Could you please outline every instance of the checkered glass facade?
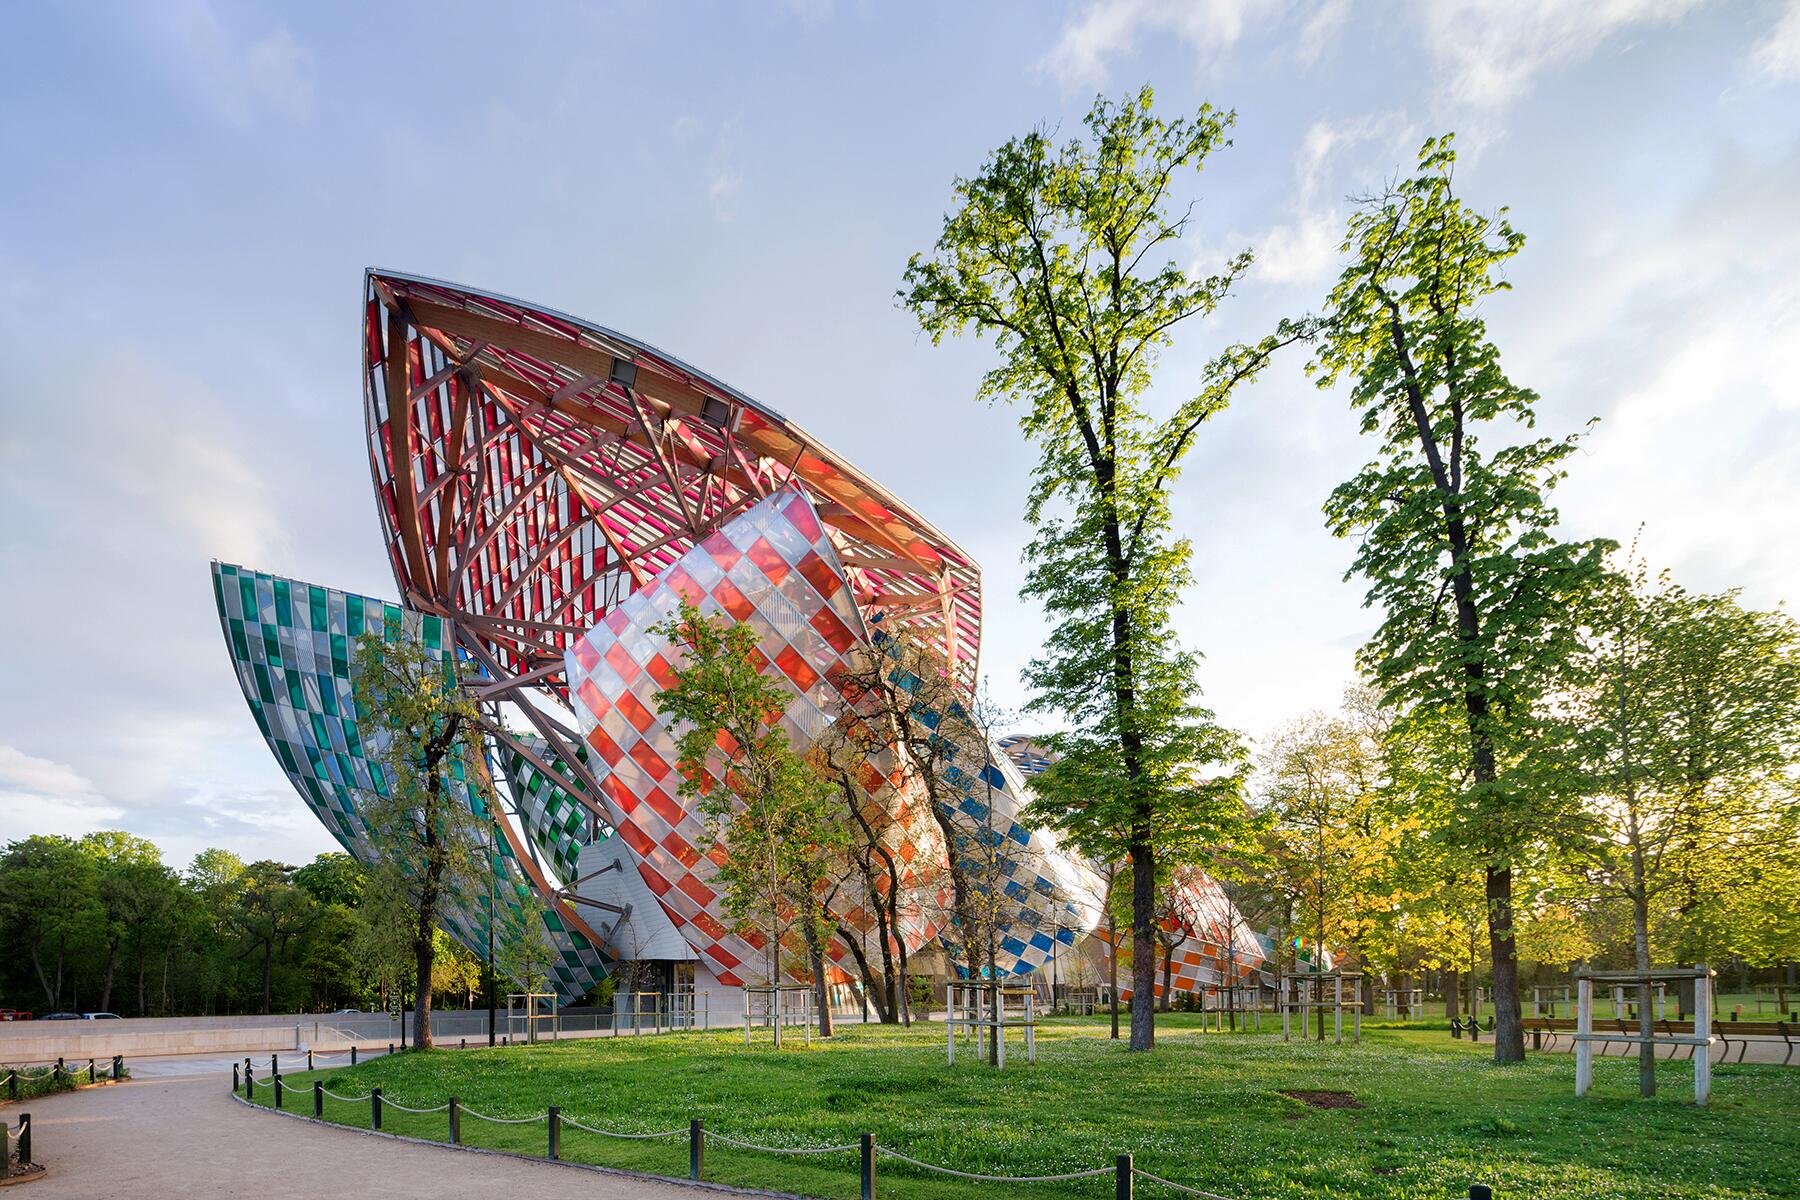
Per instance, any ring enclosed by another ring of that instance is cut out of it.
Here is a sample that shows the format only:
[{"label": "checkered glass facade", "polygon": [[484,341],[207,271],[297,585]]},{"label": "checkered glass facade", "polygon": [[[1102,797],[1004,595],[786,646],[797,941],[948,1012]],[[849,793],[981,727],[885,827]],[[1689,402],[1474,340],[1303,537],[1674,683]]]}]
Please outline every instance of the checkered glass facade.
[{"label": "checkered glass facade", "polygon": [[[683,596],[708,615],[723,613],[755,630],[764,670],[785,683],[791,697],[779,719],[796,749],[811,747],[841,716],[845,702],[831,679],[867,635],[836,552],[806,495],[793,488],[772,495],[720,527],[657,577],[651,587],[633,594],[567,652],[565,669],[573,705],[620,838],[632,849],[642,876],[675,924],[718,978],[728,984],[763,982],[763,946],[758,935],[730,929],[714,879],[723,854],[696,808],[680,795],[675,734],[658,709],[658,693],[675,682],[680,652],[655,628],[677,612]],[[870,797],[871,817],[904,867],[901,936],[914,950],[937,931],[927,895],[944,884],[927,865],[942,860],[942,843],[930,814],[886,755],[862,763],[860,780]],[[832,910],[854,927],[867,929],[869,915],[850,902]],[[834,957],[847,953],[835,938],[829,946]]]},{"label": "checkered glass facade", "polygon": [[[374,599],[214,562],[212,578],[223,631],[241,687],[258,727],[296,790],[341,846],[361,863],[373,863],[378,855],[359,812],[358,797],[385,793],[387,785],[380,762],[384,734],[359,725],[354,697],[355,641],[367,631],[380,631],[386,639],[413,638],[449,661],[450,643],[442,620]],[[545,938],[553,953],[554,987],[568,1000],[585,994],[606,975],[604,957],[583,937],[566,929],[553,910],[544,912]],[[502,907],[496,933],[503,938],[523,920],[529,887],[509,841],[502,839],[493,857],[496,902]],[[472,895],[454,894],[443,915],[445,929],[476,954],[485,952],[490,909],[485,888]],[[486,815],[485,802],[456,765],[445,777],[445,785],[477,815]]]}]

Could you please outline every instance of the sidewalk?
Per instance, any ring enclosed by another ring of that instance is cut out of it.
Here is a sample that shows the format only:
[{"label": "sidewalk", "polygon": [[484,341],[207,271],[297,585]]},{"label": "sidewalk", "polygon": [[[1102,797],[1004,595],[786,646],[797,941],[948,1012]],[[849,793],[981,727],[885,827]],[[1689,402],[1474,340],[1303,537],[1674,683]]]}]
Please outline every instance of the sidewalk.
[{"label": "sidewalk", "polygon": [[438,1200],[459,1196],[504,1197],[508,1200],[567,1200],[572,1196],[602,1200],[696,1200],[708,1191],[509,1158],[415,1145],[249,1109],[230,1097],[228,1065],[205,1076],[149,1078],[42,1098],[4,1110],[13,1123],[21,1107],[33,1113],[35,1158],[49,1166],[49,1174],[18,1193],[26,1200],[93,1200],[109,1196],[140,1200],[255,1196],[262,1200],[337,1200],[345,1196],[378,1196],[385,1200]]}]

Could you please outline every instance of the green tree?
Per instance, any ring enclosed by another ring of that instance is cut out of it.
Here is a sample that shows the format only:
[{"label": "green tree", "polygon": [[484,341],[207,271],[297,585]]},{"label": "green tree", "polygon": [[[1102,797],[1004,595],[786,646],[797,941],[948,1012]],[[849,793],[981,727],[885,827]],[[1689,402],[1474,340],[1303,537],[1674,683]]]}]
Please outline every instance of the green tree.
[{"label": "green tree", "polygon": [[1159,117],[1147,88],[1117,104],[1099,98],[1086,118],[1087,136],[1057,146],[1043,130],[1006,142],[972,179],[960,179],[932,257],[913,256],[898,297],[935,341],[970,330],[993,337],[1003,361],[983,378],[981,396],[1021,403],[1021,426],[1041,451],[1026,512],[1036,527],[1024,592],[1042,602],[1053,624],[1049,644],[1028,669],[1033,711],[1062,718],[1070,730],[1050,741],[1066,757],[1039,778],[1037,812],[1091,855],[1117,842],[1134,865],[1132,1048],[1153,1044],[1157,858],[1188,860],[1219,841],[1241,809],[1235,795],[1240,746],[1195,700],[1196,656],[1177,645],[1170,615],[1189,574],[1190,544],[1172,534],[1168,491],[1203,422],[1303,329],[1288,326],[1254,346],[1232,346],[1207,366],[1195,395],[1159,420],[1142,405],[1156,360],[1179,324],[1212,313],[1251,263],[1246,251],[1213,275],[1193,275],[1170,257],[1192,216],[1172,195],[1223,144],[1234,115],[1203,106],[1192,119]]},{"label": "green tree", "polygon": [[768,983],[780,984],[783,929],[797,926],[807,950],[806,965],[792,973],[809,977],[815,988],[822,1032],[829,1034],[829,1009],[822,947],[831,932],[820,897],[834,859],[848,844],[830,788],[793,748],[778,718],[788,701],[785,689],[762,671],[755,630],[721,615],[710,619],[685,600],[678,612],[656,628],[680,654],[675,683],[659,695],[659,711],[676,723],[681,795],[697,799],[713,834],[726,852],[717,872],[728,912],[761,939]]},{"label": "green tree", "polygon": [[256,956],[260,960],[261,1013],[272,1012],[274,967],[277,959],[294,939],[304,932],[316,913],[316,906],[309,895],[292,883],[294,868],[271,860],[259,860],[244,869],[229,920],[231,927],[243,945],[242,957]]},{"label": "green tree", "polygon": [[333,851],[320,854],[310,863],[298,869],[294,874],[294,882],[307,891],[321,904],[356,908],[362,901],[366,879],[366,869],[347,853]]},{"label": "green tree", "polygon": [[120,950],[127,942],[133,929],[144,919],[146,904],[154,903],[156,890],[166,869],[162,865],[159,852],[153,842],[121,831],[101,831],[86,835],[78,842],[82,852],[90,857],[95,867],[99,947],[104,952],[98,1011],[110,1011]]},{"label": "green tree", "polygon": [[6,944],[25,955],[31,966],[32,978],[41,989],[47,1011],[62,1008],[74,959],[101,918],[97,872],[92,858],[70,837],[35,835],[8,844],[0,860],[0,926],[5,932]]},{"label": "green tree", "polygon": [[1364,434],[1378,439],[1379,456],[1333,492],[1324,510],[1335,535],[1360,539],[1352,571],[1368,580],[1367,602],[1381,610],[1382,624],[1360,655],[1361,664],[1406,724],[1419,719],[1441,729],[1443,714],[1455,712],[1461,728],[1453,749],[1446,745],[1448,777],[1463,781],[1438,827],[1477,858],[1482,869],[1494,979],[1497,1062],[1523,1059],[1513,915],[1513,867],[1528,846],[1556,828],[1549,800],[1517,778],[1536,712],[1570,645],[1569,607],[1599,576],[1604,543],[1559,541],[1550,496],[1577,438],[1526,438],[1488,449],[1477,444],[1477,430],[1497,428],[1499,437],[1533,426],[1536,395],[1508,380],[1481,315],[1484,302],[1508,287],[1500,272],[1524,242],[1503,213],[1487,216],[1467,208],[1452,191],[1454,155],[1449,137],[1425,142],[1415,174],[1364,200],[1350,219],[1344,248],[1353,258],[1331,293],[1314,363],[1322,387],[1348,378]]},{"label": "green tree", "polygon": [[[1654,959],[1653,925],[1671,906],[1683,932],[1708,931],[1747,876],[1790,852],[1796,835],[1794,767],[1800,763],[1800,631],[1785,614],[1746,611],[1733,595],[1693,595],[1664,577],[1655,580],[1635,555],[1610,572],[1583,609],[1581,652],[1571,661],[1556,729],[1565,754],[1554,761],[1560,783],[1578,795],[1586,834],[1560,841],[1597,896],[1624,903],[1630,911],[1634,967],[1647,974]],[[1654,1047],[1640,1044],[1640,1094],[1655,1094]],[[1647,977],[1637,985],[1641,1034],[1652,1032],[1651,986]]]},{"label": "green tree", "polygon": [[465,791],[486,806],[495,803],[482,741],[479,706],[466,686],[465,667],[419,639],[402,637],[390,628],[385,636],[365,632],[356,644],[356,705],[361,723],[383,733],[375,792],[363,797],[358,807],[370,837],[381,853],[370,873],[381,885],[369,887],[368,897],[406,914],[414,963],[415,1046],[424,1050],[432,1047],[431,1012],[435,934],[445,907],[459,888],[472,888],[484,880],[488,820],[464,799]]}]

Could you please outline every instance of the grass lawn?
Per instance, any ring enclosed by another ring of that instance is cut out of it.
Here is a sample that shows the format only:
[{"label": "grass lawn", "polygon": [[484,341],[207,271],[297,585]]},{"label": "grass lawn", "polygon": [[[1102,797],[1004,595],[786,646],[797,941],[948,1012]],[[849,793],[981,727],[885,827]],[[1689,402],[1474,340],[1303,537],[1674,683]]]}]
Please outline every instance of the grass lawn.
[{"label": "grass lawn", "polygon": [[[942,1025],[894,1028],[850,1026],[811,1049],[743,1047],[741,1033],[663,1035],[397,1056],[350,1068],[286,1075],[287,1107],[310,1113],[312,1079],[343,1095],[363,1096],[379,1085],[388,1099],[423,1109],[456,1094],[465,1106],[495,1117],[526,1117],[559,1103],[566,1117],[615,1131],[681,1130],[695,1116],[713,1130],[768,1146],[853,1144],[864,1131],[909,1156],[963,1170],[1012,1175],[1053,1174],[1107,1165],[1122,1151],[1155,1174],[1241,1200],[1313,1197],[1463,1197],[1470,1182],[1489,1182],[1502,1199],[1793,1197],[1800,1193],[1800,1069],[1750,1065],[1716,1067],[1710,1108],[1694,1109],[1686,1064],[1661,1066],[1662,1096],[1646,1102],[1635,1097],[1635,1060],[1597,1059],[1595,1096],[1575,1099],[1571,1055],[1543,1054],[1518,1067],[1495,1068],[1486,1039],[1474,1046],[1434,1030],[1368,1028],[1362,1046],[1281,1042],[1277,1035],[1198,1033],[1196,1016],[1163,1016],[1155,1053],[1135,1056],[1105,1037],[1105,1020],[1061,1019],[1040,1027],[1038,1064],[1011,1059],[1003,1075],[963,1057],[946,1066]],[[706,1178],[824,1197],[856,1195],[855,1153],[796,1158],[738,1150],[708,1140]],[[1111,1179],[1006,1188],[933,1176],[884,1158],[878,1194],[885,1197],[1111,1196]],[[564,1158],[683,1177],[687,1171],[687,1138],[629,1142],[603,1138],[564,1126]],[[545,1125],[490,1125],[464,1115],[465,1143],[543,1155]],[[444,1140],[446,1114],[412,1116],[389,1107],[383,1123],[388,1132]],[[1352,1091],[1361,1108],[1312,1108],[1282,1092]],[[367,1128],[369,1104],[326,1100],[327,1119]],[[1141,1196],[1174,1195],[1140,1179]]]}]

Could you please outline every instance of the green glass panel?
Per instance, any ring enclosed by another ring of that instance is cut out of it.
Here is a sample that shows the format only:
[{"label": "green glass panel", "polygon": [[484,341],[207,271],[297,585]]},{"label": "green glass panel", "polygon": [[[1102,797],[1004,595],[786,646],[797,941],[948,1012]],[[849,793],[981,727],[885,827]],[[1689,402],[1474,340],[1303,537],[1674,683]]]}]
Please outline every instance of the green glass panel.
[{"label": "green glass panel", "polygon": [[284,579],[275,579],[274,584],[274,594],[276,617],[277,623],[284,627],[291,627],[294,623],[292,617],[289,582]]},{"label": "green glass panel", "polygon": [[328,596],[323,588],[309,585],[308,592],[311,626],[314,632],[326,632],[328,628]]}]

